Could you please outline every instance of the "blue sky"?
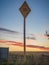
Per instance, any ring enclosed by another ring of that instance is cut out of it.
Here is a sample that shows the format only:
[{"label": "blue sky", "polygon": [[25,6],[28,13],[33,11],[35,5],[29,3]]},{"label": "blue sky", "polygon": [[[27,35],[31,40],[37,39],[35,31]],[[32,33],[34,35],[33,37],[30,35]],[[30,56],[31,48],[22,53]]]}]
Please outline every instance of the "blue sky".
[{"label": "blue sky", "polygon": [[[28,4],[31,9],[31,11],[27,17],[26,20],[26,32],[29,33],[37,33],[44,34],[47,29],[49,32],[49,0],[26,0]],[[24,1],[25,0],[0,0],[0,10],[1,8],[0,14],[0,18],[1,16],[0,21],[0,27],[1,27],[13,30],[23,32],[23,17],[20,12],[19,9],[22,4]]]},{"label": "blue sky", "polygon": [[[44,36],[46,29],[49,33],[49,0],[26,0],[31,10],[31,11],[27,17],[26,20],[26,33],[33,34],[35,34],[35,38],[36,36],[37,40],[27,40],[28,45],[29,44],[43,46],[48,46],[49,48],[49,40],[44,37],[46,36]],[[17,32],[23,33],[23,27],[24,19],[22,15],[19,10],[19,9],[25,0],[0,0],[0,28],[4,28],[9,29],[15,31],[19,31]],[[7,39],[12,39],[13,41],[13,38],[4,37],[6,38],[4,38],[3,35],[5,36],[9,33],[3,34],[2,33],[1,31],[2,36],[0,37],[2,38]],[[21,41],[23,37],[22,38],[23,35],[24,34],[20,35],[20,38],[16,39],[17,41],[20,40]],[[32,42],[34,43],[36,44],[32,44]],[[19,38],[19,35],[18,36]]]}]

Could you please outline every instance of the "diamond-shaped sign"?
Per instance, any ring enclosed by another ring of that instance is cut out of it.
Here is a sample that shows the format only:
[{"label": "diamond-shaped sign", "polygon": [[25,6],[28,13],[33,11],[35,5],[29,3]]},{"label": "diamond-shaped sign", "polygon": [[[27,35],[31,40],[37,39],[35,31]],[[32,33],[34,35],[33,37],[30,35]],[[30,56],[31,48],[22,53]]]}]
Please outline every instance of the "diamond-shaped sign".
[{"label": "diamond-shaped sign", "polygon": [[31,10],[28,5],[26,1],[25,1],[21,7],[19,8],[21,9],[19,9],[23,16],[24,17],[26,17],[29,13]]}]

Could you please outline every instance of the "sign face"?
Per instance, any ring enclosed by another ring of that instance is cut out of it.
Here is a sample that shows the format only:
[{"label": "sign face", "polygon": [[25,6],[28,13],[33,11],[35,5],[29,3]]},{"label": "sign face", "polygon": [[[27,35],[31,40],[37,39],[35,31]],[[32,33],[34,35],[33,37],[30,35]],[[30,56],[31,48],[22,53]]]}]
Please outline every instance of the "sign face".
[{"label": "sign face", "polygon": [[19,10],[20,10],[20,11],[23,16],[23,17],[27,18],[26,17],[29,13],[31,10],[28,5],[26,1],[25,1],[22,6],[21,6]]}]

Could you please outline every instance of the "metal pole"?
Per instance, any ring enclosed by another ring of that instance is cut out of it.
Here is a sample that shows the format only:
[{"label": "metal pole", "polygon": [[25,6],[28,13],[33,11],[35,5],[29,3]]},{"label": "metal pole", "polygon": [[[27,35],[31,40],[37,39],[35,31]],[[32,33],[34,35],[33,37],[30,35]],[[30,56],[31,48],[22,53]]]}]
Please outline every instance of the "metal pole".
[{"label": "metal pole", "polygon": [[26,20],[25,22],[26,18],[24,16],[24,63],[26,60],[26,37],[25,39],[26,35],[26,29],[25,31],[26,27]]}]

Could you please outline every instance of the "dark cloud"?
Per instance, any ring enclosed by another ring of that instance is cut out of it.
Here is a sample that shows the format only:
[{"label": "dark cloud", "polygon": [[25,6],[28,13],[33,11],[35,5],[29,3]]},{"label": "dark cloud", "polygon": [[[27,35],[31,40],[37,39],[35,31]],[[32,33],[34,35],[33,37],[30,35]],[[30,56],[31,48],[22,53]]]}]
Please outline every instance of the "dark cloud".
[{"label": "dark cloud", "polygon": [[10,29],[0,28],[0,31],[4,31],[14,33],[18,33],[20,32],[9,30]]}]

